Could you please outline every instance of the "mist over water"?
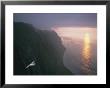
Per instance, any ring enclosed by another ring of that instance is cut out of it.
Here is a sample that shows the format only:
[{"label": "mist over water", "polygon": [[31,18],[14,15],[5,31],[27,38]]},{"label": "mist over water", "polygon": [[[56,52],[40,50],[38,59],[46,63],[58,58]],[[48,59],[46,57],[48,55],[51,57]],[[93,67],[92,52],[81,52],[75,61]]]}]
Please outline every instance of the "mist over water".
[{"label": "mist over water", "polygon": [[[70,36],[67,31],[64,34],[65,29],[64,31],[62,30],[63,31],[56,30],[56,32],[61,38],[63,44],[65,48],[65,54],[64,52],[63,62],[66,68],[67,68],[73,73],[77,75],[96,75],[97,73],[97,44],[95,31],[93,34],[95,35],[93,37],[92,32],[88,31],[81,34],[82,36],[79,36],[79,38],[74,36],[75,37],[71,36]],[[73,32],[73,35],[77,33]],[[69,36],[65,36],[68,34]],[[79,35],[80,35],[80,34],[76,34]]]}]

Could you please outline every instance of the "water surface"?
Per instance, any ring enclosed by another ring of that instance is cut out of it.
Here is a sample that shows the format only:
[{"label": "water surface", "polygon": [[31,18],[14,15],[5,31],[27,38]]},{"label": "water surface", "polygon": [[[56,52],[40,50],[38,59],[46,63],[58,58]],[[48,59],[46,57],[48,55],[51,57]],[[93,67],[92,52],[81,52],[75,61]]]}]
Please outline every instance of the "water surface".
[{"label": "water surface", "polygon": [[64,29],[59,29],[61,30],[55,30],[57,34],[61,37],[62,42],[65,48],[65,54],[64,52],[63,62],[66,68],[67,68],[73,73],[77,75],[96,75],[97,73],[97,46],[96,31],[95,29],[90,29],[78,30],[78,31],[74,29],[75,30],[70,31],[70,29],[69,29],[65,31]]}]

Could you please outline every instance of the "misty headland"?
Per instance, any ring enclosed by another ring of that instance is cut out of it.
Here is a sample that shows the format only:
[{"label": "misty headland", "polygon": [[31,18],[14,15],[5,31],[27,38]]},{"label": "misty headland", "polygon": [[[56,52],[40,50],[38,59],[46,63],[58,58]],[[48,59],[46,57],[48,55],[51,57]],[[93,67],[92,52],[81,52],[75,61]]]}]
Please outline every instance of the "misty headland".
[{"label": "misty headland", "polygon": [[[63,57],[65,50],[65,48],[62,43],[60,37],[58,37],[57,33],[51,30],[40,30],[35,28],[30,24],[25,23],[21,22],[15,22],[14,25],[14,75],[69,75],[74,74],[66,68],[63,63]],[[35,66],[31,66],[28,68],[25,67],[30,64],[33,61],[35,61]]]}]

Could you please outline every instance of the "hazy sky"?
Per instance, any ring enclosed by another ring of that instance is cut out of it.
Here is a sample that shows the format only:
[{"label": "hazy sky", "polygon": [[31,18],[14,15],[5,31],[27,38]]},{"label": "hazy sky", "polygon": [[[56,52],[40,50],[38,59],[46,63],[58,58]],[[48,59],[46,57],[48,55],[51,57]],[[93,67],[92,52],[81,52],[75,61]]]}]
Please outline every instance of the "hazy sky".
[{"label": "hazy sky", "polygon": [[69,27],[67,26],[72,27],[92,27],[96,28],[97,26],[97,14],[95,13],[18,13],[14,14],[14,21],[17,22],[23,22],[31,24],[35,27],[41,29],[51,29],[53,27]]}]

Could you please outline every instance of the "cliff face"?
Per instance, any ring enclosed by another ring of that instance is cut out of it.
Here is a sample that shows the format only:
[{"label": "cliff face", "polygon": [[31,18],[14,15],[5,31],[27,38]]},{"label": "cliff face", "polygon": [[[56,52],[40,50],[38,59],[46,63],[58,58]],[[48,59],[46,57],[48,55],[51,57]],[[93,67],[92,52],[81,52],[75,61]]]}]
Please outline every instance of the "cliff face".
[{"label": "cliff face", "polygon": [[[62,75],[69,74],[67,75],[73,74],[65,68],[63,64],[63,56],[65,48],[64,48],[60,39],[54,31],[44,30],[35,29],[32,25],[24,23],[14,23],[14,75]],[[35,65],[28,68],[25,67],[30,64],[33,60],[35,63]]]}]

